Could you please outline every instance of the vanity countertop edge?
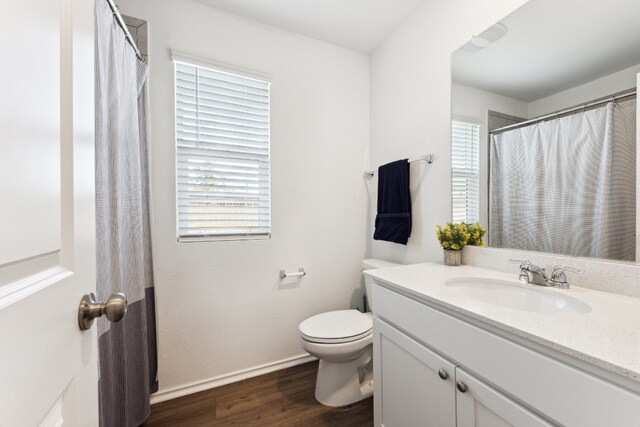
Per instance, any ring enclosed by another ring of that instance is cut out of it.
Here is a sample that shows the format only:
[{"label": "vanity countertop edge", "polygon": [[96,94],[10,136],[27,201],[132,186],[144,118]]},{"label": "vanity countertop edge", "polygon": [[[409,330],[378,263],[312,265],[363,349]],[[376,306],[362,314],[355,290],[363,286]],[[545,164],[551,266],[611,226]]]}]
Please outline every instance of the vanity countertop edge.
[{"label": "vanity countertop edge", "polygon": [[[423,263],[364,271],[364,273],[382,285],[417,301],[442,308],[462,317],[480,323],[470,322],[482,328],[483,324],[542,346],[632,380],[640,385],[640,299],[580,287],[572,285],[570,289],[558,289],[518,283],[516,269],[512,274],[471,266],[450,267],[434,263]],[[527,288],[534,292],[561,293],[588,304],[591,308],[590,312],[582,314],[553,314],[529,312],[480,302],[451,291],[445,286],[448,279],[473,278],[492,279]]]}]

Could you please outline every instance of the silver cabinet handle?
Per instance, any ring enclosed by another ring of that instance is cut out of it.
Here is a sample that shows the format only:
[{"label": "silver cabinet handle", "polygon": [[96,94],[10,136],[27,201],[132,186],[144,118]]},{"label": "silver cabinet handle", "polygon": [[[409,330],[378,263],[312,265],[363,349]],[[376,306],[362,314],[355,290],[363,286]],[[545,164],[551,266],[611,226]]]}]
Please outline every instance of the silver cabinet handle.
[{"label": "silver cabinet handle", "polygon": [[449,375],[448,374],[444,369],[440,369],[438,372],[439,377],[444,380],[448,379]]},{"label": "silver cabinet handle", "polygon": [[106,303],[97,302],[93,293],[83,295],[80,303],[78,313],[78,322],[80,330],[88,330],[92,325],[95,318],[105,315],[110,322],[118,322],[126,315],[127,309],[127,301],[124,293],[115,293],[110,296]]},{"label": "silver cabinet handle", "polygon": [[466,393],[468,389],[467,385],[463,382],[461,381],[457,381],[456,386],[458,390],[462,393]]}]

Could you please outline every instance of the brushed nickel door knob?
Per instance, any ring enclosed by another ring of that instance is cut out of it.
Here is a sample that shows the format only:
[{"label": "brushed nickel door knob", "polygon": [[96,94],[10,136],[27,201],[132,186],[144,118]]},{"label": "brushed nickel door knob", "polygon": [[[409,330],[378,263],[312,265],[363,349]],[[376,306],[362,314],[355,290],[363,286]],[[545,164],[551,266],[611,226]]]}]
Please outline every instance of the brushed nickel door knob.
[{"label": "brushed nickel door knob", "polygon": [[106,302],[102,303],[95,300],[95,295],[91,293],[83,296],[80,303],[78,314],[78,322],[80,330],[88,330],[92,325],[95,318],[105,315],[110,322],[118,322],[126,315],[127,309],[127,300],[123,293],[113,293]]},{"label": "brushed nickel door knob", "polygon": [[461,381],[457,381],[456,386],[458,390],[462,393],[466,393],[468,389],[468,388],[465,383]]},{"label": "brushed nickel door knob", "polygon": [[444,369],[440,369],[438,372],[439,377],[444,380],[448,379],[449,375],[448,374]]}]

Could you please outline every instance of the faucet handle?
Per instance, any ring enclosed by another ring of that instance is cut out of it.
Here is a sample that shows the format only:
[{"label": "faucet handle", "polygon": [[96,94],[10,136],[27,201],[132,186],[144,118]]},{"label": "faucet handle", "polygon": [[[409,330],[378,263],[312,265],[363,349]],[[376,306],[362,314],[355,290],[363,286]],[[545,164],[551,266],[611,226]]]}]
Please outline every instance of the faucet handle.
[{"label": "faucet handle", "polygon": [[531,262],[527,260],[509,259],[510,262],[519,264],[520,272],[519,277],[519,281],[522,283],[528,283],[529,281],[529,275],[527,272],[531,270]]},{"label": "faucet handle", "polygon": [[553,271],[551,278],[549,281],[550,286],[559,288],[564,289],[570,288],[566,278],[565,271],[576,273],[580,273],[582,270],[575,268],[569,267],[562,265],[555,265]]},{"label": "faucet handle", "polygon": [[583,272],[580,269],[566,266],[561,264],[557,265],[555,265],[554,268],[553,272],[556,273],[556,272],[560,273],[564,271],[566,271],[575,273],[579,273]]}]

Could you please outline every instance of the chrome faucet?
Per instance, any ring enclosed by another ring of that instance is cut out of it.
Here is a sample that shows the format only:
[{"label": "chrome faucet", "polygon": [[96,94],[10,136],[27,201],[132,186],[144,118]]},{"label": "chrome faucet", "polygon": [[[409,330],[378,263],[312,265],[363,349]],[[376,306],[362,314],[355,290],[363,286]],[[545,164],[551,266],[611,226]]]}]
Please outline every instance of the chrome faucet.
[{"label": "chrome faucet", "polygon": [[523,283],[527,283],[534,284],[542,286],[549,286],[547,277],[545,269],[537,266],[533,264],[529,261],[522,261],[520,265],[520,271],[519,280]]},{"label": "chrome faucet", "polygon": [[521,261],[517,260],[510,260],[520,262],[520,272],[519,279],[522,283],[526,283],[549,287],[553,287],[563,289],[568,289],[569,285],[566,278],[565,271],[577,273],[581,272],[581,270],[560,265],[555,265],[550,279],[547,278],[545,269],[535,265],[526,260]]}]

